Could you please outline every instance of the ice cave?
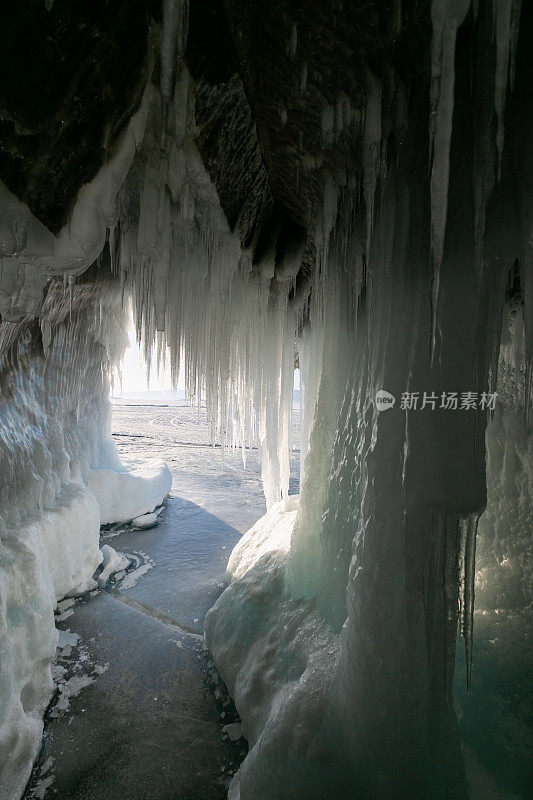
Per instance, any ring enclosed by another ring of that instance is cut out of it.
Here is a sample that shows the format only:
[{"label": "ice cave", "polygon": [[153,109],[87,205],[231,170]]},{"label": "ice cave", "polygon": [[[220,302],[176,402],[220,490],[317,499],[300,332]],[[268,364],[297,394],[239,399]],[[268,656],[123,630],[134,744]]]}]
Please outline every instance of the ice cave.
[{"label": "ice cave", "polygon": [[[533,2],[517,0],[17,0],[0,8],[0,800],[224,800],[527,800],[533,793],[532,761],[533,293]],[[175,391],[183,380],[184,403],[115,405],[131,319],[136,343],[152,381],[164,373]]]}]

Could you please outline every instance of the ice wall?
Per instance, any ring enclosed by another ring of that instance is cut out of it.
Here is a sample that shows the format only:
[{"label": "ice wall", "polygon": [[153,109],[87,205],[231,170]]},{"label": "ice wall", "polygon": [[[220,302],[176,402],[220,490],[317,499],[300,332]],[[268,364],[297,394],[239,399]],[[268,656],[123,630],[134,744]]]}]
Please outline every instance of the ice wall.
[{"label": "ice wall", "polygon": [[38,515],[33,515],[24,523],[0,534],[0,631],[2,642],[0,654],[0,792],[5,800],[17,800],[22,794],[30,775],[33,763],[41,748],[44,712],[50,700],[54,686],[51,678],[50,665],[56,653],[57,633],[54,623],[56,600],[68,594],[77,594],[95,586],[91,576],[102,559],[99,549],[99,508],[93,495],[79,483],[66,484],[52,507]]},{"label": "ice wall", "polygon": [[57,600],[66,595],[82,593],[95,586],[92,576],[102,557],[99,548],[100,508],[87,483],[93,467],[120,468],[119,458],[109,435],[110,418],[108,369],[120,356],[125,340],[120,294],[115,289],[84,285],[74,287],[55,281],[48,288],[39,318],[27,317],[18,322],[4,322],[0,327],[0,700],[0,795],[9,800],[20,797],[41,744],[42,716],[51,696],[50,662],[54,656],[57,637],[53,613]]},{"label": "ice wall", "polygon": [[137,470],[95,468],[91,469],[88,478],[88,488],[97,500],[100,511],[100,524],[131,522],[138,517],[151,513],[169,493],[172,485],[172,477],[166,464],[153,461],[144,464]]},{"label": "ice wall", "polygon": [[498,404],[487,426],[487,508],[480,520],[476,561],[476,607],[480,612],[498,609],[502,614],[531,611],[533,596],[533,583],[531,551],[531,533],[533,529],[533,447],[531,423],[527,423],[524,404],[526,372],[524,320],[520,300],[515,296],[504,308],[502,340],[497,377]]},{"label": "ice wall", "polygon": [[486,429],[487,506],[479,521],[476,554],[474,644],[471,691],[467,692],[465,686],[465,670],[461,656],[456,662],[455,700],[471,800],[492,800],[527,797],[530,776],[529,757],[533,740],[527,713],[531,703],[530,675],[533,656],[529,633],[532,619],[531,545],[533,526],[533,500],[531,474],[533,461],[531,424],[526,422],[524,405],[526,376],[524,324],[520,294],[510,284],[503,313],[502,341],[497,376],[498,403]]},{"label": "ice wall", "polygon": [[133,473],[123,468],[110,435],[111,414],[109,378],[127,346],[126,313],[118,280],[109,276],[84,283],[53,281],[48,285],[38,317],[26,316],[19,322],[5,322],[0,325],[0,664],[0,795],[7,800],[16,800],[22,793],[41,744],[43,714],[51,696],[50,664],[55,655],[57,636],[53,614],[57,601],[68,595],[78,595],[96,587],[93,575],[103,558],[99,546],[100,524],[129,521],[158,507],[171,488],[171,476],[165,464],[152,463],[147,469]]}]

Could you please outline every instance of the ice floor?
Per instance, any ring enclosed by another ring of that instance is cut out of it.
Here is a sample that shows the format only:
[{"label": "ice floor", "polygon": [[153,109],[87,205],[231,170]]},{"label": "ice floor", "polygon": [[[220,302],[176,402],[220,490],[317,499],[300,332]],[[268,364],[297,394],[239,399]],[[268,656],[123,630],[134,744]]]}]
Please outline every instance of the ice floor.
[{"label": "ice floor", "polygon": [[[249,451],[245,469],[240,454],[226,453],[223,460],[219,448],[211,448],[205,416],[187,405],[145,406],[114,403],[113,434],[123,462],[136,463],[155,457],[165,460],[172,472],[173,488],[157,527],[142,531],[116,526],[102,532],[101,543],[135,556],[137,568],[148,567],[136,582],[127,579],[87,596],[59,612],[58,627],[80,637],[60,651],[55,673],[72,683],[73,691],[66,708],[59,708],[55,699],[45,729],[44,746],[26,797],[68,800],[105,800],[119,796],[127,800],[218,800],[226,797],[227,784],[247,749],[244,740],[230,741],[222,727],[238,719],[202,646],[203,618],[223,589],[227,558],[241,534],[264,513],[265,505],[260,479],[257,450]],[[297,484],[299,452],[293,452],[293,480]]]}]

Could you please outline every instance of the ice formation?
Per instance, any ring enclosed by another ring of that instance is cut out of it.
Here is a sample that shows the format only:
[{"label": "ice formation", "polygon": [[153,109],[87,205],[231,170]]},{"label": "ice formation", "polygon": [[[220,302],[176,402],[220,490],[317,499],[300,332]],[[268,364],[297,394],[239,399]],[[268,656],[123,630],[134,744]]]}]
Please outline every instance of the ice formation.
[{"label": "ice formation", "polygon": [[[18,322],[4,322],[0,330],[0,351],[2,359],[0,409],[0,626],[2,645],[0,652],[0,794],[9,800],[20,797],[41,744],[42,716],[51,696],[50,664],[55,652],[57,634],[54,623],[54,607],[62,597],[81,594],[97,586],[92,576],[103,557],[98,545],[102,512],[107,522],[131,518],[157,508],[170,489],[170,476],[165,466],[154,467],[146,477],[124,471],[109,433],[110,416],[108,372],[120,358],[125,345],[124,318],[120,293],[110,285],[105,292],[86,285],[66,287],[58,281],[50,283],[38,321],[31,314]],[[105,474],[108,488],[104,493],[94,474]],[[117,493],[113,499],[109,486]]]},{"label": "ice formation", "polygon": [[151,91],[147,88],[141,107],[132,118],[116,146],[116,152],[110,153],[108,163],[102,167],[92,181],[81,188],[68,224],[55,237],[0,181],[0,251],[2,259],[2,269],[0,275],[0,311],[3,320],[18,320],[22,315],[39,313],[44,288],[52,276],[75,276],[87,270],[101,254],[110,228],[116,215],[116,194],[127,174],[136,151],[142,140]]},{"label": "ice formation", "polygon": [[153,527],[157,524],[159,516],[163,510],[163,506],[159,507],[161,508],[157,508],[152,512],[143,514],[133,519],[131,523],[133,527],[141,529],[149,528]]},{"label": "ice formation", "polygon": [[526,372],[524,321],[519,304],[516,300],[506,305],[498,370],[497,388],[500,401],[487,427],[487,507],[479,522],[479,545],[476,557],[476,607],[480,610],[498,610],[503,613],[531,611],[533,585],[531,533],[533,529],[533,432],[530,425],[526,430],[524,407]]},{"label": "ice formation", "polygon": [[[380,70],[365,66],[358,98],[328,97],[312,114],[321,136],[321,154],[299,153],[298,176],[309,172],[314,191],[305,219],[286,220],[272,207],[267,228],[248,236],[245,214],[229,220],[216,187],[216,167],[202,155],[199,88],[186,62],[187,2],[164,0],[157,90],[150,75],[143,101],[106,166],[82,189],[68,226],[55,238],[6,189],[2,196],[2,399],[0,529],[2,549],[16,548],[36,523],[40,548],[58,539],[44,533],[45,519],[73,494],[90,505],[96,495],[105,521],[130,520],[153,511],[169,488],[168,474],[161,468],[140,493],[135,477],[122,472],[108,435],[106,400],[108,366],[121,360],[123,297],[132,298],[138,336],[149,358],[155,343],[159,362],[168,349],[174,380],[184,359],[188,394],[206,398],[210,425],[225,447],[238,447],[258,437],[268,512],[238,544],[229,562],[229,585],[205,620],[207,643],[235,701],[251,749],[229,791],[240,800],[346,797],[346,785],[361,798],[463,800],[468,794],[452,698],[457,632],[463,633],[470,683],[475,590],[484,604],[531,604],[531,576],[524,556],[531,516],[532,263],[531,254],[531,113],[521,118],[521,103],[529,98],[519,31],[520,3],[431,0],[430,79],[409,80],[393,60]],[[0,667],[9,679],[0,697],[11,715],[2,740],[14,755],[5,771],[10,800],[19,794],[40,734],[40,715],[47,697],[52,633],[30,620],[24,631],[25,665],[38,666],[37,677],[17,674],[9,648]],[[97,560],[98,505],[94,505],[93,526],[68,566],[31,557],[31,586],[48,616],[57,595],[77,590],[90,575],[83,559]],[[302,378],[302,462],[300,499],[289,497],[289,440],[295,358]],[[29,575],[21,556],[6,556],[1,619],[15,648],[7,589],[17,597],[17,571]],[[296,63],[306,34],[293,22],[287,29],[287,60]],[[314,70],[298,66],[298,95],[308,92]],[[397,398],[390,410],[379,411],[374,398],[383,389]],[[485,404],[467,404],[496,391],[501,395],[490,418]],[[277,116],[288,131],[295,113],[288,105]],[[397,34],[403,21],[399,2],[392,23]],[[230,102],[228,127],[242,123]],[[64,286],[49,275],[72,275]],[[109,282],[98,279],[104,261]]]},{"label": "ice formation", "polygon": [[151,514],[154,510],[168,494],[171,487],[172,479],[167,466],[161,463],[147,464],[140,471],[96,469],[90,471],[87,484],[89,489],[96,498],[100,509],[100,524],[130,522],[145,515]]},{"label": "ice formation", "polygon": [[101,552],[103,557],[102,564],[102,571],[98,577],[98,584],[100,588],[104,588],[112,574],[119,573],[126,569],[129,565],[130,561],[125,554],[116,552],[115,550],[108,545],[103,545]]}]

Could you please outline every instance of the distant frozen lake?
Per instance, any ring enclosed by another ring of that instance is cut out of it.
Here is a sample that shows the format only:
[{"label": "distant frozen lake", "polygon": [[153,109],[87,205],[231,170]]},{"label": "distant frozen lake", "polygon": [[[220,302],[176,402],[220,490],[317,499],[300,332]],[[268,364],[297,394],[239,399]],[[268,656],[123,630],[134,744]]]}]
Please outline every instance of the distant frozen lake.
[{"label": "distant frozen lake", "polygon": [[[173,476],[172,496],[180,497],[193,502],[219,517],[242,533],[249,528],[266,509],[261,481],[257,445],[246,449],[244,465],[241,451],[226,450],[223,454],[218,440],[212,446],[205,406],[198,408],[185,399],[167,398],[158,392],[125,398],[112,398],[112,434],[121,458],[126,465],[140,465],[148,459],[164,460]],[[296,400],[293,405],[293,449],[291,453],[291,472],[290,493],[298,492],[300,463],[300,404]]]}]

